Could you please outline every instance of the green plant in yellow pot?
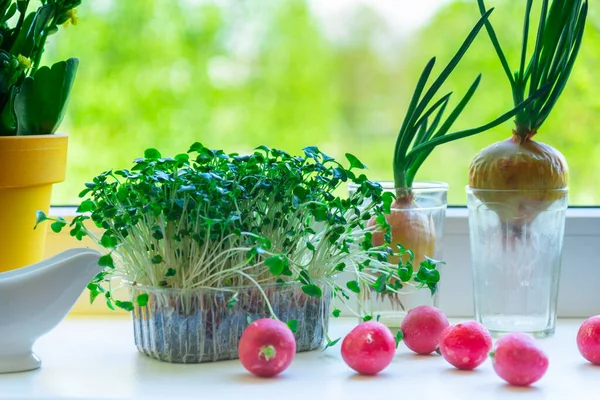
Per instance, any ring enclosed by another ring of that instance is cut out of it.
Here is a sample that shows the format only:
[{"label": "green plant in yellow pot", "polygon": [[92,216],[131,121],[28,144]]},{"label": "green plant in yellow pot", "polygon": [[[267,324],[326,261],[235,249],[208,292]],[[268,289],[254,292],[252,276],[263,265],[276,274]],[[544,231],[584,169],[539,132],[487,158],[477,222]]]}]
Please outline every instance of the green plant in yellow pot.
[{"label": "green plant in yellow pot", "polygon": [[48,37],[57,33],[62,26],[76,23],[76,8],[82,0],[41,0],[41,4],[34,9],[28,0],[0,0],[0,216],[6,228],[0,234],[0,251],[3,255],[0,272],[15,269],[41,261],[44,252],[45,234],[44,230],[34,230],[37,210],[49,210],[52,184],[63,181],[65,176],[68,139],[66,135],[56,133],[63,119],[78,66],[78,60],[74,58],[59,62],[50,67],[41,65],[41,60]]}]

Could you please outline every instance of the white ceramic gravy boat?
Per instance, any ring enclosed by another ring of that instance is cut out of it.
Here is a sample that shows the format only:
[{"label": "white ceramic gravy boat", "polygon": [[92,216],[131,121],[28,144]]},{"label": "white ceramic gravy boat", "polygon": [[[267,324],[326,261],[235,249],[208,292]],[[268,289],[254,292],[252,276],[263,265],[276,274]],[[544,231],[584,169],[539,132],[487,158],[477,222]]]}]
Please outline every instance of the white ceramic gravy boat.
[{"label": "white ceramic gravy boat", "polygon": [[36,264],[15,270],[0,273],[0,373],[26,371],[39,368],[42,361],[32,352],[32,347],[37,339],[57,326],[69,312],[88,284],[103,268],[97,265],[100,253],[94,250],[81,248],[69,250]]}]

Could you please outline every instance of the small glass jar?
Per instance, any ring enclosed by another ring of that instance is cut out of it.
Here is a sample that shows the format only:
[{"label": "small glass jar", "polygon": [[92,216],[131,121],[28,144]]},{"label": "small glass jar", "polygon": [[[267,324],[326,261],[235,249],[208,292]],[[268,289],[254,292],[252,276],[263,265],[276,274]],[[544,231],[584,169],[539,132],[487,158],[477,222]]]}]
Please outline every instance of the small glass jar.
[{"label": "small glass jar", "polygon": [[[444,234],[447,205],[447,197],[448,185],[440,182],[415,182],[412,188],[395,188],[393,182],[378,182],[386,192],[393,192],[396,198],[404,197],[403,201],[393,204],[390,215],[386,217],[392,228],[393,240],[399,239],[401,244],[415,253],[414,267],[416,272],[420,263],[427,257],[437,260],[443,260]],[[443,277],[435,294],[432,295],[429,289],[425,288],[415,291],[414,287],[402,288],[400,294],[388,295],[383,295],[367,290],[361,291],[361,301],[363,305],[363,312],[373,316],[394,331],[399,329],[403,319],[409,310],[420,305],[428,305],[438,307],[439,289],[443,281]],[[349,187],[349,195],[353,195],[358,187],[352,183]],[[441,264],[436,267],[442,273]]]},{"label": "small glass jar", "polygon": [[474,294],[474,303],[476,319],[488,328],[495,337],[511,332],[525,332],[537,337],[545,337],[553,334],[555,330],[557,304],[566,212],[568,202],[567,189],[540,191],[509,191],[479,190],[467,188]]}]

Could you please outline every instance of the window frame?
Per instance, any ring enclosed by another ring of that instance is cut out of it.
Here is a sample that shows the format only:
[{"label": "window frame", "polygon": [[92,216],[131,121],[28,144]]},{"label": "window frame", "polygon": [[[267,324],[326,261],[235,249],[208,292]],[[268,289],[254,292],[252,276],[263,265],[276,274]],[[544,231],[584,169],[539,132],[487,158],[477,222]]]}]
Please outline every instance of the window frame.
[{"label": "window frame", "polygon": [[[566,213],[566,220],[558,303],[558,316],[562,318],[584,318],[594,315],[600,314],[600,294],[595,283],[600,281],[600,207],[570,207]],[[459,206],[449,206],[447,210],[444,239],[444,251],[443,260],[447,263],[441,268],[442,278],[439,295],[439,307],[445,311],[449,317],[466,318],[473,316],[473,294],[470,258],[470,242],[468,224],[468,208]],[[90,247],[101,250],[92,241],[87,238],[80,242],[70,236],[67,229],[58,235],[49,229],[46,250],[46,258],[72,247]],[[71,312],[71,315],[92,316],[104,315],[119,316],[128,315],[123,311],[111,311],[100,298],[93,305],[89,305],[89,293],[86,289]],[[76,207],[64,206],[51,207],[50,216],[61,216],[68,220],[77,214]]]}]

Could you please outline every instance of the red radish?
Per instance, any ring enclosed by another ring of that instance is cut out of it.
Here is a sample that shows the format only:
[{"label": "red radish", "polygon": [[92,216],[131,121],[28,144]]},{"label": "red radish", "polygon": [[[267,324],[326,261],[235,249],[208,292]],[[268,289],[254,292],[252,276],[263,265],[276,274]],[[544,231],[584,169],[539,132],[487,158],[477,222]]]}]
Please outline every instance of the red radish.
[{"label": "red radish", "polygon": [[547,357],[543,350],[539,348],[533,337],[524,333],[516,332],[505,335],[497,341],[493,351],[490,355],[492,359],[492,364],[495,371],[499,376],[511,385],[520,386],[527,386],[539,380],[547,371],[549,362]]},{"label": "red radish", "polygon": [[288,326],[283,322],[273,319],[266,318],[258,320],[249,325],[243,333],[239,342],[238,349],[239,358],[243,366],[251,373],[263,377],[272,377],[282,372],[291,364],[296,352],[296,343],[294,335]]},{"label": "red radish", "polygon": [[488,354],[492,348],[492,338],[488,330],[481,324],[475,321],[468,321],[447,327],[442,333],[440,337],[439,348],[443,358],[456,368],[466,370],[473,370],[483,363],[487,358]]},{"label": "red radish", "polygon": [[374,375],[380,372],[388,366],[392,362],[396,349],[396,344],[395,339],[390,330],[384,325],[375,321],[368,321],[360,324],[353,329],[343,340],[341,350],[342,357],[348,366],[361,374],[368,375]]},{"label": "red radish", "polygon": [[579,351],[583,357],[591,363],[600,365],[600,314],[589,318],[583,322],[578,331],[577,336],[577,344]]},{"label": "red radish", "polygon": [[444,329],[448,327],[449,323],[445,314],[440,310],[434,307],[428,306],[418,306],[409,311],[401,324],[401,328],[406,346],[415,353],[425,355],[434,352],[438,346],[440,336]]}]

